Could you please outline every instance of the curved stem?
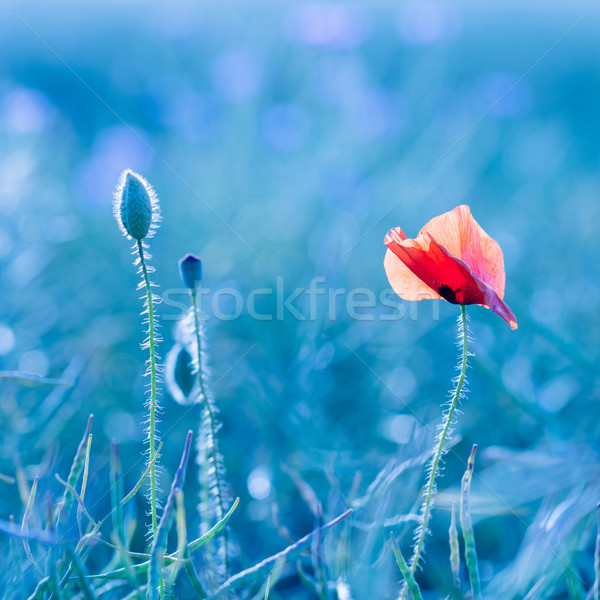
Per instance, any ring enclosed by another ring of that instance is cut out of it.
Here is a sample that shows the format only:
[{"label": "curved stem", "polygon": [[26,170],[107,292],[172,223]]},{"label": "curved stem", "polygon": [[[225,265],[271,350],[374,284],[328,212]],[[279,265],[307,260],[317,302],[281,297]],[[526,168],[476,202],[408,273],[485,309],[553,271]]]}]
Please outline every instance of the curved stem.
[{"label": "curved stem", "polygon": [[[425,498],[422,508],[422,518],[419,535],[415,544],[410,566],[411,575],[415,574],[423,551],[428,529],[428,525],[431,514],[435,485],[435,481],[444,448],[451,429],[454,414],[465,381],[468,357],[468,343],[466,310],[465,305],[460,305],[461,311],[461,318],[459,326],[459,336],[462,335],[462,354],[459,377],[448,411],[445,416],[443,426],[438,438],[428,480],[425,489]],[[400,598],[405,599],[409,588],[405,585]]]},{"label": "curved stem", "polygon": [[[215,416],[207,394],[206,385],[203,375],[202,362],[202,352],[200,328],[197,305],[197,291],[191,290],[192,303],[198,358],[198,382],[203,400],[204,406],[208,416],[211,432],[212,442],[210,450],[212,459],[214,466],[215,482],[219,512],[218,519],[221,520],[226,513],[223,500],[223,493],[219,470]],[[228,541],[226,528],[222,532],[224,548],[223,561],[224,562],[225,580],[228,576]]]},{"label": "curved stem", "polygon": [[150,497],[153,541],[156,537],[157,525],[156,486],[155,454],[156,450],[155,446],[156,412],[156,396],[157,386],[156,384],[157,374],[155,348],[155,338],[154,307],[150,282],[144,256],[142,243],[139,239],[137,242],[144,282],[147,296],[149,327],[148,333],[149,337],[150,369],[151,384],[150,393],[149,418],[149,450],[150,472]]}]

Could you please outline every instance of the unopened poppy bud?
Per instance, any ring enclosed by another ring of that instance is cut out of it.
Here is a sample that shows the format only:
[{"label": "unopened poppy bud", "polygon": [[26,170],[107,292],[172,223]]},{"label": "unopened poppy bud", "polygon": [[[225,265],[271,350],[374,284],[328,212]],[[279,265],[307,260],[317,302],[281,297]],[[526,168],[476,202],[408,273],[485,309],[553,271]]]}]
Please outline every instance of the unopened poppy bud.
[{"label": "unopened poppy bud", "polygon": [[188,397],[194,386],[195,380],[192,367],[192,357],[186,348],[181,348],[177,355],[176,359],[174,377],[175,381],[185,397]]},{"label": "unopened poppy bud", "polygon": [[192,254],[188,254],[179,261],[179,265],[181,277],[184,284],[187,288],[193,291],[202,280],[202,262],[200,258]]},{"label": "unopened poppy bud", "polygon": [[141,176],[130,170],[126,170],[122,174],[115,195],[115,216],[124,234],[128,235],[136,240],[140,241],[148,235],[153,225],[158,219],[158,201],[150,184]]},{"label": "unopened poppy bud", "polygon": [[166,380],[167,386],[174,400],[180,404],[188,404],[192,402],[191,395],[195,385],[196,378],[194,373],[193,358],[189,351],[182,345],[176,344],[172,349],[167,356],[166,365]]}]

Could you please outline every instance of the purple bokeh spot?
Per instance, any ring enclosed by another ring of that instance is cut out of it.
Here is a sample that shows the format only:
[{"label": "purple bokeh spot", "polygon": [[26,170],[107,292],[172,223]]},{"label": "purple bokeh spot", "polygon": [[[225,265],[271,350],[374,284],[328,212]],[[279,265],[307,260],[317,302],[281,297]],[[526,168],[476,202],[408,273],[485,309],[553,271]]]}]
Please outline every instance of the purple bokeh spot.
[{"label": "purple bokeh spot", "polygon": [[405,3],[399,11],[397,23],[397,30],[401,39],[408,44],[423,45],[438,43],[451,43],[457,38],[460,32],[460,18],[456,10],[445,4],[428,1],[419,1]]},{"label": "purple bokeh spot", "polygon": [[355,127],[359,134],[367,138],[376,138],[387,134],[404,122],[407,110],[406,105],[402,98],[393,96],[380,90],[372,90],[359,96],[355,104],[353,118]]},{"label": "purple bokeh spot", "polygon": [[[74,195],[78,201],[94,205],[106,205],[112,202],[114,190],[120,175],[124,168],[131,168],[138,172],[144,173],[152,160],[152,155],[149,149],[127,128],[119,125],[102,130],[97,137],[87,160],[83,161],[74,176]],[[148,137],[144,132],[138,131],[139,136],[144,140]]]},{"label": "purple bokeh spot", "polygon": [[171,129],[175,129],[181,135],[194,142],[200,142],[211,138],[215,133],[217,122],[217,112],[213,99],[206,94],[191,91],[184,80],[169,76],[156,79],[148,92],[147,109],[152,119]]},{"label": "purple bokeh spot", "polygon": [[255,57],[250,54],[240,51],[236,51],[221,55],[217,60],[214,66],[213,74],[216,88],[223,98],[232,103],[243,103],[255,97],[261,89],[263,76],[261,65]]},{"label": "purple bokeh spot", "polygon": [[317,63],[312,73],[312,86],[315,94],[323,103],[337,107],[347,105],[358,94],[362,93],[366,86],[367,76],[364,65],[355,54],[347,54],[326,56]]},{"label": "purple bokeh spot", "polygon": [[340,4],[318,3],[309,3],[299,7],[290,14],[286,28],[289,36],[292,40],[305,45],[328,47],[339,49],[347,49],[354,48],[362,44],[369,37],[370,27],[365,15]]},{"label": "purple bokeh spot", "polygon": [[8,129],[17,134],[23,134],[36,133],[42,130],[46,125],[49,118],[52,107],[46,96],[38,90],[26,88],[18,88],[12,90],[5,95],[3,99],[1,108],[3,119],[6,123]]}]

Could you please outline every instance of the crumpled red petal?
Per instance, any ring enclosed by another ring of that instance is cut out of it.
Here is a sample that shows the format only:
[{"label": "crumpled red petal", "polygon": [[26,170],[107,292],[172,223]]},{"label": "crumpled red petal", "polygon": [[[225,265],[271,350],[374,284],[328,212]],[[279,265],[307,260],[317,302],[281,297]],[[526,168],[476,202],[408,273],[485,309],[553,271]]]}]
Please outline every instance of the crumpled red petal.
[{"label": "crumpled red petal", "polygon": [[399,244],[407,239],[401,228],[396,227],[387,234],[385,243],[388,247],[384,261],[384,267],[390,284],[397,295],[405,300],[416,301],[428,299],[439,299],[442,297],[418,277],[389,249],[391,243],[395,242]]},{"label": "crumpled red petal", "polygon": [[480,279],[466,263],[453,255],[435,240],[430,233],[425,232],[414,239],[403,239],[396,230],[391,230],[386,237],[385,243],[388,248],[403,264],[416,277],[435,293],[451,303],[460,304],[479,304],[489,308],[509,323],[512,329],[517,329],[516,317],[492,287]]},{"label": "crumpled red petal", "polygon": [[431,219],[421,230],[418,235],[429,233],[437,243],[445,248],[451,255],[467,264],[479,279],[493,288],[502,300],[504,296],[505,278],[503,254],[499,244],[486,233],[473,217],[468,205],[460,205],[452,210]]}]

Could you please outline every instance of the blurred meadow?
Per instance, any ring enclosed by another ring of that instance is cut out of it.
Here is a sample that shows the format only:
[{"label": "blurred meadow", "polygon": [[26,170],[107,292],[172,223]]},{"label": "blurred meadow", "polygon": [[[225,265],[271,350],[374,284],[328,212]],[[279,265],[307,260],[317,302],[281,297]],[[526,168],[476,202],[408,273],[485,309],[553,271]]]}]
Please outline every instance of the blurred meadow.
[{"label": "blurred meadow", "polygon": [[[536,584],[531,598],[584,598],[593,584],[597,502],[600,498],[600,388],[599,384],[600,288],[600,11],[592,4],[445,3],[441,2],[314,3],[294,2],[118,3],[4,3],[0,15],[0,370],[77,381],[73,387],[24,386],[0,380],[0,473],[20,481],[0,481],[0,518],[20,523],[31,483],[39,475],[36,523],[43,522],[43,497],[64,493],[54,474],[65,478],[91,412],[95,418],[85,505],[98,518],[110,511],[109,474],[110,440],[119,439],[127,491],[143,473],[145,362],[140,293],[129,242],[119,233],[111,212],[119,173],[128,167],[148,178],[160,198],[163,220],[150,248],[162,338],[158,351],[164,363],[185,298],[176,262],[189,251],[203,257],[207,348],[213,393],[223,425],[218,435],[232,497],[241,501],[230,522],[235,572],[277,552],[304,534],[315,528],[314,501],[318,498],[327,521],[353,506],[354,515],[328,532],[323,541],[328,574],[339,600],[397,598],[402,581],[389,544],[390,530],[408,554],[428,455],[455,368],[457,307],[444,302],[407,303],[392,295],[382,264],[386,231],[398,225],[411,237],[431,218],[464,203],[505,252],[506,299],[520,322],[515,332],[488,309],[468,307],[473,339],[468,391],[445,464],[419,581],[425,598],[444,598],[453,592],[448,547],[450,512],[473,443],[479,446],[470,500],[485,598],[523,598]],[[163,385],[160,422],[164,496],[178,463],[187,430],[196,428],[199,407],[178,405]],[[0,575],[4,598],[28,598],[38,580],[21,548]],[[299,600],[316,597],[300,580],[293,560],[282,572],[269,597]],[[197,536],[198,471],[192,460],[185,489],[189,535]],[[147,503],[141,494],[124,511],[138,525],[132,546],[143,549]],[[112,554],[101,545],[89,555],[88,569],[99,571]],[[3,535],[0,544],[6,556],[13,541]],[[182,582],[178,598],[192,597]]]}]

